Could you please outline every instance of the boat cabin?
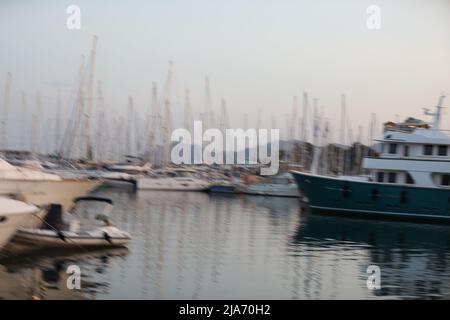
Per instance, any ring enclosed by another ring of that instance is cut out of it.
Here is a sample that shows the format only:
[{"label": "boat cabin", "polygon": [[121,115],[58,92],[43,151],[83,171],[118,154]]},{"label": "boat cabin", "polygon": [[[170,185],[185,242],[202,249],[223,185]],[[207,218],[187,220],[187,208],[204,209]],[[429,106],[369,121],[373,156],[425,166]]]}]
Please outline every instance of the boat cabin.
[{"label": "boat cabin", "polygon": [[363,167],[369,171],[372,181],[380,183],[387,183],[413,185],[423,187],[450,188],[450,133],[443,130],[434,129],[423,121],[413,118],[408,118],[403,122],[398,124],[391,122],[385,123],[383,137],[378,139],[380,152],[378,156],[365,158],[363,162]]}]

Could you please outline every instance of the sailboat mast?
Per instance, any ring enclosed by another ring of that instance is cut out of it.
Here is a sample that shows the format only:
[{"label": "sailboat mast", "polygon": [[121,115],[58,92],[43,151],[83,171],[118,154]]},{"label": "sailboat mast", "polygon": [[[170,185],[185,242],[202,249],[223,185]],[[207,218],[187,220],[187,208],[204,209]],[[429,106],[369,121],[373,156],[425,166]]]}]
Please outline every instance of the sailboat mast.
[{"label": "sailboat mast", "polygon": [[26,150],[26,131],[28,127],[27,122],[27,110],[26,93],[24,92],[22,92],[22,108],[21,106],[22,118],[21,137],[20,148],[21,146],[22,150]]},{"label": "sailboat mast", "polygon": [[75,113],[74,132],[74,136],[71,147],[69,151],[69,158],[71,155],[73,159],[79,159],[81,153],[80,146],[81,142],[80,133],[80,129],[84,106],[83,88],[84,78],[84,74],[85,56],[81,55],[79,70],[78,79],[78,88],[77,93]]},{"label": "sailboat mast", "polygon": [[90,118],[92,113],[93,105],[94,75],[95,71],[96,49],[98,37],[94,34],[93,39],[91,52],[90,59],[90,69],[88,83],[88,101],[87,110],[85,114],[85,131],[86,155],[87,159],[92,160],[93,156],[90,127]]},{"label": "sailboat mast", "polygon": [[210,128],[211,124],[210,122],[211,116],[211,109],[212,105],[211,96],[210,85],[210,81],[208,76],[206,76],[205,79],[205,106],[204,111],[203,128],[206,129]]},{"label": "sailboat mast", "polygon": [[192,108],[190,100],[190,93],[189,89],[186,89],[185,92],[184,112],[184,128],[190,132],[192,135],[192,127],[193,123],[192,116]]},{"label": "sailboat mast", "polygon": [[61,91],[62,90],[58,89],[57,94],[56,112],[55,131],[55,144],[54,149],[56,155],[60,152],[60,148],[61,122]]},{"label": "sailboat mast", "polygon": [[131,131],[133,124],[133,115],[134,111],[133,106],[133,98],[130,96],[128,96],[128,113],[127,122],[126,139],[126,143],[127,149],[126,151],[127,155],[131,155],[132,153],[132,140]]},{"label": "sailboat mast", "polygon": [[343,145],[345,145],[345,132],[346,112],[346,100],[345,102],[346,97],[345,94],[342,94],[341,97],[341,115],[340,134],[340,143]]},{"label": "sailboat mast", "polygon": [[296,128],[298,113],[298,97],[294,95],[293,99],[291,124],[290,125],[290,140],[294,140],[296,136]]},{"label": "sailboat mast", "polygon": [[39,91],[36,94],[36,109],[33,115],[31,138],[32,140],[32,152],[36,154],[39,150],[39,139],[38,141],[39,133],[39,123],[40,119],[39,115],[41,114],[41,95]]},{"label": "sailboat mast", "polygon": [[6,78],[4,94],[4,105],[3,109],[2,126],[2,148],[6,150],[8,146],[7,135],[8,114],[9,112],[10,97],[11,91],[12,77],[11,73],[8,72]]},{"label": "sailboat mast", "polygon": [[165,85],[164,100],[164,112],[162,122],[163,137],[162,141],[163,145],[163,159],[162,163],[163,167],[167,166],[169,159],[169,151],[171,123],[171,96],[173,76],[173,62],[169,60],[169,68]]},{"label": "sailboat mast", "polygon": [[97,128],[97,140],[96,147],[97,159],[103,160],[106,155],[107,146],[107,142],[104,138],[106,135],[106,114],[104,108],[104,99],[102,85],[102,81],[98,79],[97,84],[97,119],[98,123]]},{"label": "sailboat mast", "polygon": [[151,120],[148,135],[147,152],[148,150],[148,160],[153,163],[155,161],[154,157],[155,157],[154,151],[155,149],[156,133],[156,129],[159,125],[160,116],[159,105],[157,91],[157,86],[155,82],[153,82],[152,89],[152,98],[150,116],[151,114]]}]

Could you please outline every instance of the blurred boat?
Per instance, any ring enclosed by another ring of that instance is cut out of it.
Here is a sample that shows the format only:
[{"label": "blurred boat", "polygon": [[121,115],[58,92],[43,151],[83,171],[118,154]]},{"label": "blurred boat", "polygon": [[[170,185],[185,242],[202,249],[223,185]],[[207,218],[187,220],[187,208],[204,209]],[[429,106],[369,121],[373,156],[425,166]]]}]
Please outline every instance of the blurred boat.
[{"label": "blurred boat", "polygon": [[286,197],[299,197],[300,195],[297,184],[295,182],[293,176],[289,173],[285,173],[279,175],[270,177],[261,182],[257,183],[250,184],[244,187],[242,191],[243,193],[253,195],[275,196]]},{"label": "blurred boat", "polygon": [[32,215],[39,212],[39,208],[35,206],[27,204],[23,202],[15,200],[4,198],[0,198],[0,248],[4,246],[11,238],[15,233],[18,227],[22,225],[28,221]]},{"label": "blurred boat", "polygon": [[121,230],[114,225],[108,216],[112,208],[112,201],[108,199],[96,197],[82,197],[75,199],[75,203],[82,201],[98,201],[106,203],[104,211],[100,214],[96,215],[94,221],[88,221],[88,226],[83,227],[81,218],[76,215],[75,211],[71,213],[71,221],[68,223],[63,220],[61,207],[57,205],[52,206],[45,217],[41,228],[19,228],[14,238],[14,242],[24,245],[28,245],[36,247],[40,249],[45,248],[67,248],[106,247],[125,246],[129,241],[131,237],[127,232]]},{"label": "blurred boat", "polygon": [[242,180],[235,177],[230,177],[223,175],[216,175],[211,177],[210,184],[208,188],[208,192],[213,193],[224,193],[231,194],[240,193],[244,185]]},{"label": "blurred boat", "polygon": [[0,196],[5,196],[9,197],[13,196],[20,195],[21,200],[36,205],[44,205],[50,203],[57,203],[62,205],[65,209],[69,210],[73,204],[72,200],[77,197],[85,195],[92,191],[101,184],[102,181],[85,178],[78,178],[64,179],[59,175],[48,173],[42,171],[19,167],[15,167],[2,159],[0,159]]},{"label": "blurred boat", "polygon": [[433,115],[435,120],[431,123],[410,117],[403,122],[397,123],[387,121],[384,125],[384,132],[381,138],[376,140],[380,143],[380,153],[373,157],[364,157],[362,167],[370,175],[353,177],[343,176],[326,176],[301,172],[292,172],[302,193],[308,198],[309,206],[313,212],[328,214],[356,215],[367,218],[404,219],[420,221],[450,223],[450,136],[447,130],[440,130],[441,112],[444,96],[441,96],[435,112],[426,111],[426,115]]},{"label": "blurred boat", "polygon": [[228,193],[232,194],[240,192],[239,191],[236,185],[232,184],[231,182],[225,181],[221,183],[216,183],[212,184],[208,187],[208,191],[212,193]]},{"label": "blurred boat", "polygon": [[126,156],[126,161],[123,163],[119,163],[108,166],[107,169],[110,171],[125,173],[135,175],[145,174],[149,172],[151,169],[151,164],[138,157],[128,156]]},{"label": "blurred boat", "polygon": [[154,171],[149,175],[137,178],[137,189],[146,190],[155,190],[178,191],[205,191],[209,188],[209,183],[207,180],[200,177],[195,170],[183,169],[171,169],[169,170]]}]

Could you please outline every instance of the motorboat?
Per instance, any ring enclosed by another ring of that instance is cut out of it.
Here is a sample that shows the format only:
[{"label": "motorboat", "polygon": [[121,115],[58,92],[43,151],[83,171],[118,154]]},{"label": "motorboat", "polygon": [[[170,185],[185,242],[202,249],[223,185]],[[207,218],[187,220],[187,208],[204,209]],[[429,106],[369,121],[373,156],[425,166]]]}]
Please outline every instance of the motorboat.
[{"label": "motorboat", "polygon": [[77,213],[76,208],[66,216],[70,216],[69,222],[63,219],[61,206],[57,205],[51,205],[42,223],[40,228],[19,228],[14,238],[14,244],[29,245],[37,249],[48,248],[70,248],[74,249],[78,248],[97,247],[110,247],[123,246],[127,245],[131,238],[128,233],[117,228],[109,218],[109,212],[112,210],[113,204],[112,200],[98,197],[81,197],[74,200],[75,204],[85,201],[93,201],[106,203],[105,207],[102,213],[96,215],[94,220],[83,217]]},{"label": "motorboat", "polygon": [[430,123],[410,117],[403,122],[385,122],[384,127],[384,132],[381,138],[377,139],[380,152],[374,156],[363,158],[362,168],[370,174],[363,176],[350,177],[346,176],[327,176],[295,171],[292,172],[301,191],[307,197],[309,206],[312,211],[327,214],[335,214],[356,215],[369,218],[375,217],[380,218],[436,221],[443,222],[450,222],[450,135],[448,131],[440,129],[441,110],[444,97],[441,95],[436,112],[426,111],[426,114],[434,116],[434,120]]},{"label": "motorboat", "polygon": [[144,190],[154,190],[177,191],[206,191],[210,183],[205,179],[199,176],[195,170],[177,168],[175,169],[171,169],[155,171],[148,175],[137,178],[137,189]]},{"label": "motorboat", "polygon": [[66,179],[56,174],[48,173],[42,171],[13,166],[4,160],[0,158],[0,196],[4,196],[9,197],[19,195],[23,201],[39,206],[51,203],[56,203],[61,204],[67,211],[71,208],[73,204],[72,200],[77,197],[86,195],[100,185],[101,181],[97,179],[79,178],[75,178]]},{"label": "motorboat", "polygon": [[124,184],[132,185],[136,188],[136,175],[124,172],[119,171],[97,170],[96,171],[90,172],[89,176],[93,178],[101,179],[103,182],[102,186],[114,187],[123,185]]},{"label": "motorboat", "polygon": [[144,162],[141,158],[127,155],[129,156],[124,157],[127,159],[124,163],[118,163],[107,166],[107,170],[111,171],[130,174],[133,175],[140,175],[148,173],[151,169],[151,164],[148,162]]},{"label": "motorboat", "polygon": [[233,194],[240,193],[244,184],[242,180],[238,178],[222,175],[216,175],[211,177],[209,186],[208,187],[208,192],[213,193],[222,193]]},{"label": "motorboat", "polygon": [[22,225],[28,221],[33,214],[37,214],[40,210],[38,207],[26,203],[21,201],[5,198],[0,198],[0,248],[2,248],[11,238],[15,233],[18,227]]},{"label": "motorboat", "polygon": [[284,197],[299,197],[300,195],[297,185],[293,177],[290,173],[283,173],[283,174],[272,176],[268,178],[264,178],[262,182],[252,183],[244,187],[242,191],[243,193],[253,195],[275,196]]}]

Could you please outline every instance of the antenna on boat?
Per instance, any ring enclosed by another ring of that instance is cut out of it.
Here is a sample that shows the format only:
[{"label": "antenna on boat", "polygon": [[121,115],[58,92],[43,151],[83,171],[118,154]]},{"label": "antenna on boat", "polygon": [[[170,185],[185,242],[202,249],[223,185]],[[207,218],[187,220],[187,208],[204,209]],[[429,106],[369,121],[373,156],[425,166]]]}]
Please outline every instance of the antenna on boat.
[{"label": "antenna on boat", "polygon": [[443,95],[442,93],[439,98],[438,103],[436,107],[436,111],[434,112],[430,112],[428,108],[423,108],[425,115],[427,115],[434,116],[434,120],[432,125],[434,129],[439,129],[440,125],[441,115],[441,111],[444,107],[443,108],[443,104],[445,97],[444,93]]}]

